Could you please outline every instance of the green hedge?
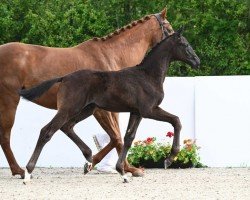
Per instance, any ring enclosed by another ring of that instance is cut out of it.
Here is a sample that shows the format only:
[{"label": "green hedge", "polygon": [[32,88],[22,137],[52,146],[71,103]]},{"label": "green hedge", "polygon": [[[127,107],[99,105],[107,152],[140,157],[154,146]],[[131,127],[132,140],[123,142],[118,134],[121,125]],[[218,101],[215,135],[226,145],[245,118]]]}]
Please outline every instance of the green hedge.
[{"label": "green hedge", "polygon": [[0,44],[15,41],[52,46],[63,47],[72,46],[95,36],[103,36],[128,23],[134,19],[138,19],[147,14],[159,12],[166,4],[168,8],[168,19],[176,30],[183,24],[186,28],[185,35],[201,59],[202,65],[201,69],[196,71],[180,63],[174,63],[169,72],[170,76],[216,75],[250,74],[249,51],[250,37],[249,33],[250,28],[249,21],[250,16],[249,7],[249,2],[241,0],[209,0],[205,1],[193,0],[188,1],[180,0],[168,0],[170,1],[156,0],[152,1],[146,0],[59,0],[41,0],[37,1],[31,0],[1,0],[0,7]]}]

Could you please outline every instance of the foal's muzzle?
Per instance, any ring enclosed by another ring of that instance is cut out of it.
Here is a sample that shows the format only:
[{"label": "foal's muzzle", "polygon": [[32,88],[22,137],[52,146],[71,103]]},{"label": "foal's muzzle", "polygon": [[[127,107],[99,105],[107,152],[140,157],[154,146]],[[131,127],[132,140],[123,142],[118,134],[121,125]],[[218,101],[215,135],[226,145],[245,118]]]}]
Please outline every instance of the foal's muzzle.
[{"label": "foal's muzzle", "polygon": [[197,55],[194,59],[192,66],[193,68],[198,69],[200,66],[200,60],[198,56]]}]

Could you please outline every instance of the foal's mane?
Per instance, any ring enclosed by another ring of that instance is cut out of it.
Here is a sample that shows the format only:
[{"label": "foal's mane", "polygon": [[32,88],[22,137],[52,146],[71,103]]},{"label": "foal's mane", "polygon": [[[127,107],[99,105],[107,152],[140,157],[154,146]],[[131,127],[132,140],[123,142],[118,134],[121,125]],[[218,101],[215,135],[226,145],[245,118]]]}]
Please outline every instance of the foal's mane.
[{"label": "foal's mane", "polygon": [[145,23],[144,22],[149,20],[153,14],[149,15],[148,15],[138,20],[136,20],[125,26],[107,35],[100,38],[99,37],[95,37],[91,40],[96,41],[106,41],[106,40],[111,38],[116,35],[119,35],[120,33],[132,28],[133,27],[141,23]]},{"label": "foal's mane", "polygon": [[165,38],[159,42],[154,46],[151,48],[151,49],[143,59],[140,64],[136,65],[137,66],[142,65],[145,61],[146,58],[149,57],[160,44],[167,40],[174,35],[176,34],[174,33],[170,35],[169,35]]}]

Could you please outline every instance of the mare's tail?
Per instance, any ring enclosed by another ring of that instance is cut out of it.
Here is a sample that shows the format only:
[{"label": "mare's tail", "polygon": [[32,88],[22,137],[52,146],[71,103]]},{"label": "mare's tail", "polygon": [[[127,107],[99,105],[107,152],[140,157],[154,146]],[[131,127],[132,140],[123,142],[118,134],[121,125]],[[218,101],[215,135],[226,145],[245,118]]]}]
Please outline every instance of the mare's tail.
[{"label": "mare's tail", "polygon": [[63,78],[61,76],[60,78],[50,79],[52,80],[45,81],[38,85],[29,89],[25,89],[19,90],[19,95],[28,100],[31,101],[39,97],[45,92],[51,88],[55,83],[60,82],[61,82]]}]

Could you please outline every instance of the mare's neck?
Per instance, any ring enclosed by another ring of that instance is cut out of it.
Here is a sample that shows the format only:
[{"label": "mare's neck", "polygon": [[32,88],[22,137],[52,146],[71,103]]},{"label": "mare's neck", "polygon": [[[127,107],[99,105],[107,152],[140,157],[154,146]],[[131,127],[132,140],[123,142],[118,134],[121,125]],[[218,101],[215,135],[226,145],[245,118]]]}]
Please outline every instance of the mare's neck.
[{"label": "mare's neck", "polygon": [[147,75],[151,77],[151,80],[153,80],[159,84],[163,84],[168,68],[172,59],[172,47],[171,42],[167,41],[163,41],[165,42],[162,42],[155,47],[144,60],[141,66]]},{"label": "mare's neck", "polygon": [[143,59],[148,50],[158,42],[161,40],[162,34],[159,24],[153,15],[149,20],[143,22],[129,28],[125,28],[125,31],[120,32],[118,35],[114,35],[110,38],[109,38],[104,41],[101,40],[97,41],[89,41],[97,48],[99,52],[101,51],[102,56],[109,64],[110,70],[119,70],[125,68],[134,66],[140,63]]}]

